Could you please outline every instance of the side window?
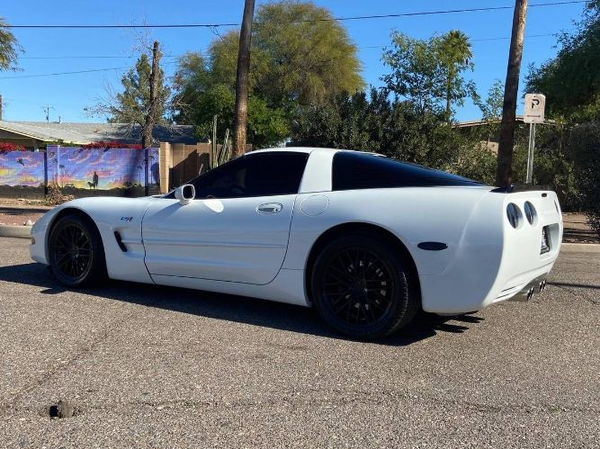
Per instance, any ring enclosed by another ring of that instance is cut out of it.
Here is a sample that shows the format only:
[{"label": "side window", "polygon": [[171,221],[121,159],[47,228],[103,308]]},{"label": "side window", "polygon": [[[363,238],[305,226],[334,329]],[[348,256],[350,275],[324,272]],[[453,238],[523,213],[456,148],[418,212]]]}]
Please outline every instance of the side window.
[{"label": "side window", "polygon": [[298,192],[308,157],[308,153],[294,152],[270,152],[266,153],[249,154],[219,167],[192,181],[196,189],[196,199],[215,198],[234,198],[294,194]]},{"label": "side window", "polygon": [[367,153],[349,152],[341,152],[335,154],[333,159],[332,178],[332,190],[348,190],[378,188],[413,187],[440,186],[469,186],[478,185],[478,182],[442,171],[431,169],[415,164],[408,163]]}]

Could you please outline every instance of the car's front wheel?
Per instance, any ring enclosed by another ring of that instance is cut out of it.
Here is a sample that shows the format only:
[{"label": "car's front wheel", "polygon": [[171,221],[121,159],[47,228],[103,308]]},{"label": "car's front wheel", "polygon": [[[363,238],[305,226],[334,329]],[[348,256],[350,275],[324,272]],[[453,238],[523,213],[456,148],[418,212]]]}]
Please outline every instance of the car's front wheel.
[{"label": "car's front wheel", "polygon": [[311,282],[312,300],[321,317],[337,331],[355,338],[364,339],[380,338],[391,334],[408,324],[414,317],[420,306],[418,288],[412,273],[403,257],[395,248],[383,241],[372,236],[356,234],[342,237],[329,243],[318,256],[312,271]]},{"label": "car's front wheel", "polygon": [[90,219],[77,214],[69,214],[60,218],[51,229],[48,242],[49,264],[54,275],[61,283],[69,287],[82,287],[93,284],[106,277],[105,258],[101,238],[97,229]]}]

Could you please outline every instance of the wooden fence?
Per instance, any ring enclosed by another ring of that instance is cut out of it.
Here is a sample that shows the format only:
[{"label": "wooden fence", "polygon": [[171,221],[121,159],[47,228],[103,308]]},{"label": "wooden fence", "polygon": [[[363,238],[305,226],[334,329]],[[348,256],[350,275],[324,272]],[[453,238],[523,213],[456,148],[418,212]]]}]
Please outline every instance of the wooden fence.
[{"label": "wooden fence", "polygon": [[[161,193],[166,193],[176,187],[183,184],[202,173],[210,169],[213,164],[213,153],[217,154],[221,151],[222,145],[217,145],[213,149],[211,143],[198,143],[193,145],[179,144],[174,144],[166,142],[160,142],[160,149],[159,163],[160,173],[160,189]],[[246,151],[251,151],[252,145],[247,145]]]}]

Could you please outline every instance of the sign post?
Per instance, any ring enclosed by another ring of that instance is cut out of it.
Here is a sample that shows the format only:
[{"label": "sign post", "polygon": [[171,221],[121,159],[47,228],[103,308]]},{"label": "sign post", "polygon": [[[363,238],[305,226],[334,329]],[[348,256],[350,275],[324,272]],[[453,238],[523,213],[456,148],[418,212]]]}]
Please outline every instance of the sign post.
[{"label": "sign post", "polygon": [[526,183],[531,184],[533,180],[534,151],[535,147],[535,126],[539,123],[544,123],[545,113],[545,95],[541,94],[526,94],[525,99],[525,110],[523,118],[523,121],[530,124],[529,142],[527,168]]}]

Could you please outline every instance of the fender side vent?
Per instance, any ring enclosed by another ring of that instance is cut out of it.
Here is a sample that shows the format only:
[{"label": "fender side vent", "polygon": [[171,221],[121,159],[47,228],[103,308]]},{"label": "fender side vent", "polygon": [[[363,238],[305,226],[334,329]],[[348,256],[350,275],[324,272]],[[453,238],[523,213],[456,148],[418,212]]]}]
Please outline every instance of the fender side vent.
[{"label": "fender side vent", "polygon": [[447,249],[448,245],[442,242],[422,242],[417,245],[420,249],[431,251],[440,251],[446,249]]},{"label": "fender side vent", "polygon": [[122,239],[118,231],[115,231],[114,234],[116,241],[119,247],[123,252],[127,252],[128,250],[124,243],[123,244]]}]

